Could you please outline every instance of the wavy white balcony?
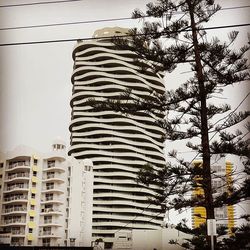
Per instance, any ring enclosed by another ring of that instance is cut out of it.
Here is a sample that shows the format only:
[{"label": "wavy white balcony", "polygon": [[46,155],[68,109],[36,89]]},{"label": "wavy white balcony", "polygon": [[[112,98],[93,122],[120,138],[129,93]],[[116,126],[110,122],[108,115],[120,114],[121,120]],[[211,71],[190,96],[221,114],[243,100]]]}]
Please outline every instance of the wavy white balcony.
[{"label": "wavy white balcony", "polygon": [[53,173],[54,174],[50,173],[46,173],[48,174],[44,176],[42,182],[49,182],[53,181],[62,183],[64,182],[63,177],[62,175]]},{"label": "wavy white balcony", "polygon": [[26,195],[12,195],[14,196],[5,197],[3,200],[4,203],[19,202],[26,202],[24,203],[28,202],[28,196]]},{"label": "wavy white balcony", "polygon": [[13,214],[20,214],[27,213],[27,207],[13,207],[5,209],[2,211],[3,216],[4,215]]},{"label": "wavy white balcony", "polygon": [[39,237],[42,238],[61,238],[61,236],[57,235],[57,233],[53,231],[43,231],[39,233]]},{"label": "wavy white balcony", "polygon": [[16,218],[14,219],[4,220],[4,223],[2,224],[6,225],[10,225],[8,226],[13,225],[26,225],[26,220],[25,219],[21,219],[20,217],[20,219]]},{"label": "wavy white balcony", "polygon": [[30,162],[28,161],[18,161],[20,162],[8,163],[10,164],[6,166],[6,171],[10,171],[16,169],[14,170],[19,169],[30,169]]},{"label": "wavy white balcony", "polygon": [[28,181],[30,177],[30,174],[28,173],[20,172],[22,173],[17,173],[9,175],[6,176],[5,181],[6,182],[11,182],[15,181],[26,180]]},{"label": "wavy white balcony", "polygon": [[61,215],[63,214],[61,210],[58,208],[42,208],[41,211],[41,215],[45,215],[49,214],[54,215]]},{"label": "wavy white balcony", "polygon": [[11,231],[12,237],[25,237],[25,230],[18,230],[12,229]]},{"label": "wavy white balcony", "polygon": [[8,186],[5,188],[3,192],[6,193],[8,193],[16,191],[27,191],[29,190],[29,186],[26,184],[13,184],[15,185]]}]

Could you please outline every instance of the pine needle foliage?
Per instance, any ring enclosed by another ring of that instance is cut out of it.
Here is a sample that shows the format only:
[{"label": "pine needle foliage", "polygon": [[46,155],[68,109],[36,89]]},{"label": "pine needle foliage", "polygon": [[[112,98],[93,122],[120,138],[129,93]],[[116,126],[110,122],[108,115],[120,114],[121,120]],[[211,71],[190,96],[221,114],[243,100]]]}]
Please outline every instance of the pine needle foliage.
[{"label": "pine needle foliage", "polygon": [[[232,110],[229,104],[222,104],[214,101],[217,97],[222,97],[224,89],[235,84],[240,84],[250,79],[249,66],[247,55],[250,47],[249,43],[237,49],[233,48],[239,32],[233,31],[229,33],[227,41],[222,41],[217,37],[209,38],[204,27],[221,8],[212,0],[158,0],[147,4],[145,13],[138,9],[134,10],[133,17],[144,21],[141,29],[130,29],[128,38],[114,37],[112,40],[119,49],[127,49],[135,53],[135,63],[140,66],[140,71],[151,71],[157,74],[161,75],[173,72],[179,64],[188,64],[190,68],[190,78],[181,84],[174,90],[168,90],[162,95],[152,91],[152,95],[144,99],[133,94],[131,89],[126,91],[117,99],[110,99],[105,102],[98,102],[92,99],[88,102],[97,109],[110,109],[130,115],[140,112],[145,112],[156,118],[161,114],[162,119],[157,119],[156,123],[165,129],[165,139],[168,145],[172,141],[184,141],[187,147],[196,152],[202,159],[202,166],[198,167],[178,156],[178,151],[174,150],[167,155],[175,159],[176,163],[168,162],[165,167],[159,170],[156,165],[148,164],[141,169],[138,176],[138,182],[144,185],[156,184],[163,188],[152,202],[160,204],[164,210],[203,206],[206,210],[207,218],[214,219],[214,208],[235,204],[249,197],[250,183],[249,179],[238,181],[236,177],[239,173],[234,170],[231,174],[233,184],[230,190],[217,195],[212,185],[212,179],[216,177],[211,167],[211,155],[218,155],[232,154],[240,156],[245,168],[243,172],[249,174],[250,159],[249,136],[250,126],[247,122],[249,115],[249,111],[242,111]],[[197,196],[187,196],[198,187],[204,189],[204,194]]]}]

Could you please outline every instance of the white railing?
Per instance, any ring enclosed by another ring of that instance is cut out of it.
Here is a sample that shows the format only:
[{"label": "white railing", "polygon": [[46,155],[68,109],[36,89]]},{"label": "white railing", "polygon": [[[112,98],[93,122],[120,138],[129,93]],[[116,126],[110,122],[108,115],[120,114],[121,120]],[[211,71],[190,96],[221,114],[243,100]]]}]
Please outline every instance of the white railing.
[{"label": "white railing", "polygon": [[55,186],[53,185],[48,185],[50,186],[45,186],[47,187],[43,190],[48,190],[55,189]]},{"label": "white railing", "polygon": [[24,219],[20,218],[14,218],[12,219],[4,220],[4,224],[21,223],[26,223],[26,221]]},{"label": "white railing", "polygon": [[45,209],[41,209],[42,214],[43,213],[54,212],[60,212],[62,211],[57,208],[43,208]]},{"label": "white railing", "polygon": [[7,167],[7,169],[11,169],[16,167],[19,166],[26,166],[24,167],[30,166],[30,162],[28,161],[22,161],[18,162],[10,163]]},{"label": "white railing", "polygon": [[46,186],[41,190],[43,191],[54,190],[58,190],[63,192],[62,188],[61,190],[62,186],[60,185],[54,185],[56,184],[52,185]]},{"label": "white railing", "polygon": [[24,241],[12,241],[11,244],[13,246],[23,246],[24,245]]},{"label": "white railing", "polygon": [[27,211],[27,208],[25,207],[13,207],[11,208],[6,209],[5,208],[4,213],[16,212],[23,211]]},{"label": "white railing", "polygon": [[45,236],[49,235],[53,235],[55,234],[51,232],[53,231],[43,231],[39,233],[39,236]]},{"label": "white railing", "polygon": [[52,219],[46,219],[48,220],[44,220],[44,224],[48,224],[52,223]]},{"label": "white railing", "polygon": [[11,230],[11,233],[14,235],[21,235],[25,234],[25,231],[23,230]]},{"label": "white railing", "polygon": [[8,201],[7,202],[9,201],[18,200],[25,200],[29,197],[26,195],[18,196],[14,195],[16,196],[5,197],[4,200],[4,201]]},{"label": "white railing", "polygon": [[17,184],[9,186],[5,189],[5,191],[9,191],[15,189],[22,189],[26,188],[27,190],[28,186],[29,185],[21,184]]},{"label": "white railing", "polygon": [[46,196],[45,201],[49,201],[53,200],[53,196],[48,196],[50,197],[47,197]]},{"label": "white railing", "polygon": [[55,166],[55,162],[48,162],[48,165],[47,163],[48,168],[56,167]]},{"label": "white railing", "polygon": [[47,179],[55,178],[55,174],[47,174]]},{"label": "white railing", "polygon": [[17,173],[7,176],[7,178],[5,179],[9,180],[14,178],[23,177],[29,177],[29,173]]}]

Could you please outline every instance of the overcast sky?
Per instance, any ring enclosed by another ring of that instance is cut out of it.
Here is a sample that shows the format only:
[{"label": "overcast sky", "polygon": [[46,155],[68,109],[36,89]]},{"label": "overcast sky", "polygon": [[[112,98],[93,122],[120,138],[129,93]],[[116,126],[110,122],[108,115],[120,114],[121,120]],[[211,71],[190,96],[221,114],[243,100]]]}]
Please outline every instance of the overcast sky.
[{"label": "overcast sky", "polygon": [[[69,145],[69,129],[70,117],[71,77],[73,61],[71,56],[75,42],[56,43],[12,46],[0,46],[0,64],[1,68],[0,75],[0,151],[4,152],[11,149],[20,144],[25,144],[42,151],[47,151],[53,139],[59,136]],[[82,1],[66,3],[4,8],[0,6],[0,28],[57,23],[94,20],[126,17],[130,17],[133,9],[138,7],[142,9],[148,1],[142,0],[86,0]],[[0,44],[9,43],[45,40],[79,38],[91,37],[95,30],[100,28],[117,26],[124,27],[131,27],[138,25],[138,21],[131,20],[129,21],[120,21],[104,22],[53,27],[0,31]],[[248,15],[250,8],[220,11],[208,26],[249,23]],[[185,78],[185,68],[179,67],[174,73],[166,75],[166,88],[173,88]],[[247,92],[246,87],[240,90],[236,88],[227,92],[225,96],[234,107]],[[218,2],[225,7],[243,6],[249,4],[249,0],[225,0]],[[40,2],[43,0],[0,0],[0,5]],[[230,29],[208,31],[209,35],[216,35],[226,39]],[[238,29],[241,33],[239,43],[246,40],[246,33],[249,27],[243,27]],[[248,102],[244,102],[245,108]]]},{"label": "overcast sky", "polygon": [[[54,138],[61,137],[69,147],[70,134],[68,129],[71,115],[70,102],[72,88],[71,77],[73,63],[72,52],[75,42],[56,43],[12,46],[0,46],[0,151],[5,152],[12,149],[20,144],[25,144],[43,152],[48,151]],[[138,7],[143,9],[148,0],[86,0],[68,3],[4,8],[1,5],[39,2],[43,0],[0,0],[0,28],[45,24],[84,21],[126,17],[130,17],[132,10]],[[9,43],[46,40],[78,38],[91,37],[96,29],[118,26],[123,27],[135,27],[139,21],[131,20],[129,21],[118,21],[40,28],[0,31],[0,44]],[[215,26],[249,23],[249,8],[241,9],[220,11],[208,25]],[[245,83],[243,87],[228,88],[223,97],[235,108],[248,91]],[[188,68],[181,66],[171,74],[166,74],[166,89],[174,88],[185,79]],[[249,0],[222,0],[218,2],[224,7],[232,7],[249,5]],[[215,35],[227,40],[227,33],[233,29],[208,30],[208,35]],[[247,33],[249,27],[234,29],[241,31],[237,46],[247,41]],[[194,157],[193,153],[185,153],[185,147],[180,148],[185,157],[190,160]],[[250,107],[249,97],[240,108]],[[175,223],[175,216],[170,216],[168,223]],[[167,144],[167,148],[178,147],[178,144]],[[182,217],[188,216],[183,212]]]}]

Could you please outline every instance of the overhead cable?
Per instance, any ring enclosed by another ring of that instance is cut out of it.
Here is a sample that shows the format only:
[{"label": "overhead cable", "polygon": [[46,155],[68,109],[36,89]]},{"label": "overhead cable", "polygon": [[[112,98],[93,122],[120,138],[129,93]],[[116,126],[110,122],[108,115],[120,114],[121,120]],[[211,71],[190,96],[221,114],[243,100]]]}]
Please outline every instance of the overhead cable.
[{"label": "overhead cable", "polygon": [[[64,39],[52,40],[32,41],[24,42],[4,43],[0,43],[0,47],[7,46],[27,45],[36,44],[40,44],[57,43],[64,42],[83,41],[92,40],[105,39],[109,39],[112,37],[108,36],[109,37],[102,36],[104,37],[92,37],[78,38]],[[202,28],[196,29],[199,30],[212,30],[219,29],[232,28],[241,27],[250,26],[250,23],[246,23],[244,24],[227,25],[221,26],[217,26]],[[177,32],[170,32],[171,34],[183,32],[189,32],[193,30],[189,29],[186,29],[188,30],[184,30]],[[135,36],[153,35],[157,33],[151,33],[149,34],[138,34]],[[122,35],[118,37],[131,37],[131,35]],[[159,32],[159,34],[161,33],[162,35],[167,34],[163,32]]]},{"label": "overhead cable", "polygon": [[0,8],[4,8],[17,7],[29,6],[40,5],[55,4],[66,3],[70,3],[82,1],[84,0],[60,0],[58,1],[52,1],[40,2],[26,3],[16,4],[4,5],[0,5]]},{"label": "overhead cable", "polygon": [[[9,30],[28,29],[37,28],[52,27],[63,26],[72,25],[87,24],[103,22],[119,21],[128,20],[136,20],[135,18],[129,17],[122,17],[120,18],[116,18],[102,19],[92,20],[80,21],[70,22],[60,23],[44,24],[32,25],[24,26],[8,27],[4,27],[0,28],[0,31]],[[229,7],[220,9],[220,11],[223,10],[229,10],[245,8],[249,8],[250,6],[250,5],[246,5],[248,6],[241,6]],[[176,12],[172,14],[175,15],[182,14],[185,12]],[[82,1],[80,0],[73,0],[76,1]],[[146,18],[150,16],[144,16]],[[1,5],[0,7],[1,9]]]}]

